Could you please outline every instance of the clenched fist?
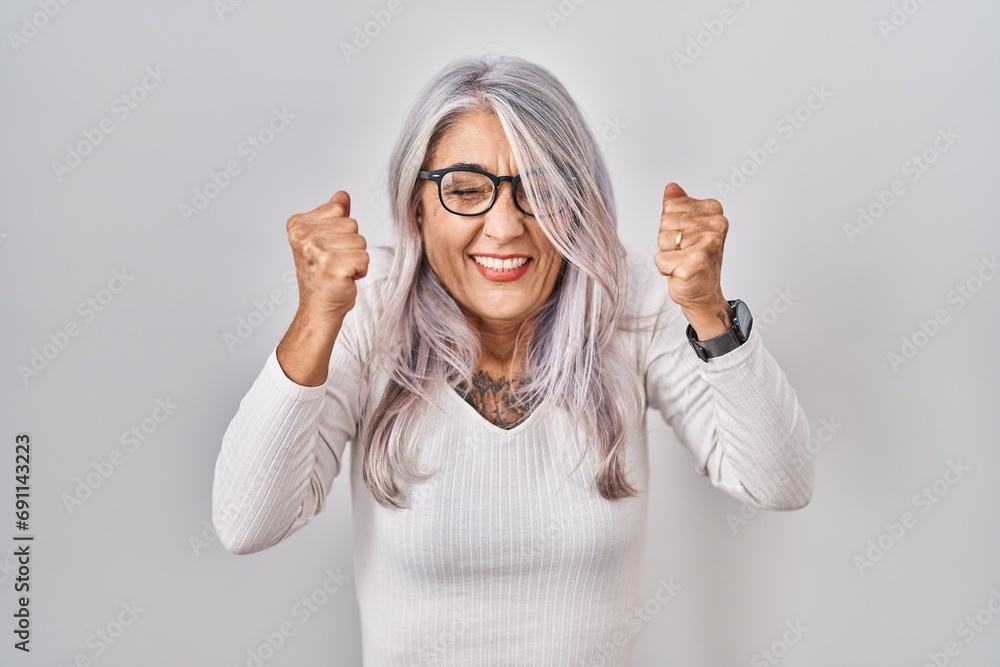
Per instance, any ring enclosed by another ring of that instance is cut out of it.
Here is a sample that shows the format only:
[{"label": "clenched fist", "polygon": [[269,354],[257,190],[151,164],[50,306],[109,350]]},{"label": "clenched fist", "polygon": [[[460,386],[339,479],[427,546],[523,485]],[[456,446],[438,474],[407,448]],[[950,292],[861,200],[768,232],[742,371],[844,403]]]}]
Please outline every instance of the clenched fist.
[{"label": "clenched fist", "polygon": [[285,224],[293,255],[299,291],[299,312],[322,321],[342,321],[344,317],[355,305],[357,293],[356,281],[366,275],[369,261],[365,238],[359,234],[357,221],[349,216],[351,203],[349,194],[341,189],[328,202],[307,213],[292,215]]},{"label": "clenched fist", "polygon": [[658,238],[659,252],[653,257],[658,270],[668,278],[668,288],[671,299],[681,307],[683,313],[694,329],[699,340],[707,340],[723,333],[732,325],[730,309],[721,289],[721,272],[724,243],[728,228],[728,221],[719,202],[713,199],[700,200],[689,197],[677,183],[669,183],[664,190]]}]

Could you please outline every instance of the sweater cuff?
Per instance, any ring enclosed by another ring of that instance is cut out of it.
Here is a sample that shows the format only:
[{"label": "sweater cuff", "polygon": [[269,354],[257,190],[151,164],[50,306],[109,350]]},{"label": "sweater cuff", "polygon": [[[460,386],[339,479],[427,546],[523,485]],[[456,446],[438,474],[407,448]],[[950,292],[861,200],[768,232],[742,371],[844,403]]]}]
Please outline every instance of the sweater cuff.
[{"label": "sweater cuff", "polygon": [[325,384],[313,387],[298,384],[286,376],[277,359],[276,354],[277,344],[269,355],[265,364],[266,375],[271,379],[272,383],[284,396],[297,401],[306,402],[317,400],[325,394]]}]

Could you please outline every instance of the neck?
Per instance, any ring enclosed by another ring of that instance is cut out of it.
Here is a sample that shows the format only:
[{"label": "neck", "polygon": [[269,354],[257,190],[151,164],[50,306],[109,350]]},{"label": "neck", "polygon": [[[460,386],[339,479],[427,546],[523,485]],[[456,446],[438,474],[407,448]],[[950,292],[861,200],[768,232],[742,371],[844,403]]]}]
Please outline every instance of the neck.
[{"label": "neck", "polygon": [[481,369],[498,371],[502,374],[507,374],[512,365],[516,373],[524,356],[525,343],[529,338],[529,332],[524,330],[521,334],[521,342],[518,348],[516,358],[514,352],[515,341],[524,322],[513,323],[489,323],[479,322],[475,324],[482,342],[479,364]]}]

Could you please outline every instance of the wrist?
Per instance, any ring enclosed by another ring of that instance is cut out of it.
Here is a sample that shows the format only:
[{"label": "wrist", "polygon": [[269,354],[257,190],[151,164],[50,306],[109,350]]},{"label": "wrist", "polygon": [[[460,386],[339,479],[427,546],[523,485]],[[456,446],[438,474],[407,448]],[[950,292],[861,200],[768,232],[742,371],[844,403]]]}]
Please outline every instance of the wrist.
[{"label": "wrist", "polygon": [[727,301],[723,299],[711,308],[695,310],[682,309],[683,314],[694,330],[698,341],[706,341],[721,335],[731,328],[733,324],[731,307]]},{"label": "wrist", "polygon": [[305,300],[300,300],[294,319],[304,324],[308,324],[313,327],[323,329],[339,329],[347,314],[329,310],[326,306],[321,306]]}]

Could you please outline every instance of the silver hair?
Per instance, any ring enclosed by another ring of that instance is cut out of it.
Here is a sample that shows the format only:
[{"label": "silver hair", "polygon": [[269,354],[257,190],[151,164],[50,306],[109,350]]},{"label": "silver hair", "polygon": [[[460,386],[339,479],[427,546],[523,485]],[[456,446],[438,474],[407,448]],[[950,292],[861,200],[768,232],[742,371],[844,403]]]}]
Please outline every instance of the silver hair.
[{"label": "silver hair", "polygon": [[501,123],[520,174],[537,167],[558,175],[555,184],[557,200],[569,204],[552,215],[528,192],[539,227],[565,260],[552,294],[521,326],[514,347],[524,344],[524,369],[517,394],[530,405],[544,395],[569,412],[574,423],[583,425],[598,456],[594,483],[602,496],[610,500],[638,495],[625,474],[625,447],[634,437],[630,426],[644,407],[643,382],[617,343],[615,332],[624,328],[628,276],[626,251],[618,235],[612,187],[606,165],[590,127],[563,85],[545,68],[513,56],[492,54],[459,58],[437,73],[424,87],[407,116],[389,162],[388,181],[395,250],[390,272],[397,290],[387,298],[384,317],[391,325],[379,327],[373,346],[373,357],[388,370],[389,382],[361,435],[364,451],[363,480],[377,501],[387,508],[405,508],[396,476],[414,483],[432,476],[415,470],[412,458],[421,428],[419,410],[421,399],[430,402],[433,383],[458,379],[471,386],[482,339],[428,265],[416,219],[419,190],[418,171],[426,168],[441,135],[470,112],[490,111]]}]

